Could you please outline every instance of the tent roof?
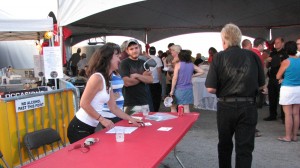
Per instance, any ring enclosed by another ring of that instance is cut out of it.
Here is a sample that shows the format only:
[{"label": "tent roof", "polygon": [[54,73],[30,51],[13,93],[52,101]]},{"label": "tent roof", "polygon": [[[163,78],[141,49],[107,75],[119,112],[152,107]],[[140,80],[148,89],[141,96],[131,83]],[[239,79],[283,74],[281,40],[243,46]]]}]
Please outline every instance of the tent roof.
[{"label": "tent roof", "polygon": [[272,29],[272,36],[282,36],[288,39],[295,39],[300,27],[300,0],[245,0],[241,1],[233,0],[225,0],[221,1],[209,0],[149,0],[121,6],[87,16],[66,26],[71,29],[74,34],[71,36],[73,44],[92,37],[107,35],[118,35],[131,36],[146,42],[145,35],[147,33],[148,44],[168,37],[182,34],[200,32],[219,32],[224,25],[231,22],[238,25],[241,28],[243,35],[254,37],[263,37],[269,39],[269,30]]},{"label": "tent roof", "polygon": [[25,19],[27,20],[19,19],[0,19],[0,41],[22,40],[37,40],[41,39],[44,34],[44,32],[48,31],[53,30],[53,22],[52,18],[47,18],[45,19]]}]

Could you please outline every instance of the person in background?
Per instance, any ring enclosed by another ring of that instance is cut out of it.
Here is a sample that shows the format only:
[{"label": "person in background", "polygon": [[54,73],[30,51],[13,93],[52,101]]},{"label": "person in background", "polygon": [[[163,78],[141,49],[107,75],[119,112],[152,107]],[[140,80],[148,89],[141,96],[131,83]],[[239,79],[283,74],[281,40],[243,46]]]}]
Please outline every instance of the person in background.
[{"label": "person in background", "polygon": [[164,68],[163,71],[166,72],[166,86],[165,93],[169,93],[171,89],[171,80],[172,82],[171,73],[171,65],[173,60],[173,56],[171,54],[171,47],[176,44],[172,43],[169,43],[168,46],[168,50],[166,52],[167,56],[162,58]]},{"label": "person in background", "polygon": [[217,54],[217,50],[213,47],[210,47],[208,51],[209,54],[208,63],[211,63],[215,54]]},{"label": "person in background", "polygon": [[78,48],[76,53],[72,54],[72,55],[69,61],[72,73],[73,76],[77,76],[78,72],[77,64],[80,60],[80,56],[81,50],[82,49]]},{"label": "person in background", "polygon": [[[279,100],[280,86],[279,82],[276,78],[276,74],[277,74],[280,67],[282,61],[288,58],[288,56],[284,48],[284,39],[280,37],[279,37],[275,39],[274,48],[276,49],[274,50],[270,53],[270,57],[267,58],[266,66],[268,69],[268,74],[269,78],[268,85],[269,107],[269,116],[263,119],[265,121],[272,121],[277,120],[277,108]],[[281,117],[283,124],[284,122],[284,115],[282,107],[281,108]]]},{"label": "person in background", "polygon": [[297,47],[297,54],[296,54],[299,58],[300,56],[300,36],[299,39],[298,37],[296,41]]},{"label": "person in background", "polygon": [[[263,57],[261,53],[263,52],[265,45],[266,40],[262,38],[258,37],[254,39],[253,43],[253,47],[251,48],[251,52],[252,51],[258,56],[261,61],[262,66],[263,68],[265,67],[265,63]],[[257,106],[257,107],[262,108],[265,98],[264,97],[264,93],[263,95],[264,90],[259,90],[259,92],[256,98]],[[256,128],[255,137],[259,137],[262,136],[261,132],[257,129]]]},{"label": "person in background", "polygon": [[[167,75],[167,71],[164,71],[164,63],[161,69],[162,69],[162,79],[161,83],[162,89],[162,93],[161,95],[163,100],[166,96],[166,89]],[[160,59],[161,57],[161,60],[166,59],[167,55],[167,53],[165,52],[161,55]]]},{"label": "person in background", "polygon": [[[122,78],[116,69],[112,74],[110,82],[111,84],[111,88],[113,89],[113,93],[116,101],[116,105],[119,106],[117,107],[123,110],[124,103],[124,99],[123,95],[122,90],[124,83]],[[114,123],[118,122],[118,121],[122,120],[122,119],[118,117],[110,111],[109,107],[107,103],[105,103],[103,107],[103,117],[104,117],[110,120]]]},{"label": "person in background", "polygon": [[244,39],[242,42],[242,48],[245,49],[251,50],[252,48],[252,44],[250,40],[248,39]]},{"label": "person in background", "polygon": [[265,47],[265,44],[266,40],[262,38],[258,37],[259,38],[255,38],[253,42],[253,46],[251,50],[255,53],[256,53],[256,54],[260,59],[263,67],[265,67],[264,58],[262,57],[262,53]]},{"label": "person in background", "polygon": [[85,75],[85,70],[84,69],[87,64],[88,60],[87,61],[86,54],[84,53],[82,53],[80,61],[77,63],[78,70],[78,74],[82,76],[83,74],[85,77],[84,73]]},{"label": "person in background", "polygon": [[120,49],[121,47],[121,54],[120,59],[121,61],[125,59],[126,58],[128,58],[128,55],[126,51],[127,41],[128,40],[125,41],[122,43]]},{"label": "person in background", "polygon": [[149,55],[151,59],[152,59],[156,62],[156,66],[154,69],[150,69],[152,73],[153,79],[153,83],[149,84],[150,92],[151,92],[152,100],[154,111],[154,112],[158,112],[159,110],[160,105],[161,101],[161,96],[162,88],[161,84],[162,78],[162,68],[161,70],[162,64],[161,60],[159,57],[155,56],[156,52],[156,48],[152,46],[152,47],[149,48]]},{"label": "person in background", "polygon": [[123,92],[124,98],[124,112],[130,115],[136,112],[140,112],[143,109],[149,109],[147,90],[146,84],[152,83],[153,82],[153,78],[151,74],[151,72],[145,71],[143,64],[146,62],[138,58],[140,54],[140,49],[138,41],[134,39],[132,39],[127,41],[126,52],[128,53],[129,57],[125,59],[121,62],[119,71],[121,75],[124,82]]},{"label": "person in background", "polygon": [[197,53],[196,55],[196,59],[195,59],[194,63],[196,66],[200,66],[198,65],[200,64],[205,60],[202,60],[201,55],[202,57],[201,53]]},{"label": "person in background", "polygon": [[87,72],[89,79],[86,85],[85,90],[82,96],[80,103],[80,109],[76,113],[76,114],[69,124],[67,131],[67,135],[71,144],[90,135],[94,133],[97,126],[99,122],[108,129],[114,128],[114,123],[110,120],[103,117],[104,114],[102,108],[103,110],[104,103],[108,103],[108,107],[112,113],[121,118],[131,121],[135,126],[140,126],[135,119],[123,112],[116,104],[115,98],[112,89],[110,89],[111,85],[109,81],[113,71],[117,70],[120,62],[119,55],[120,57],[120,49],[118,45],[111,43],[107,43],[95,51],[90,60],[89,65]]},{"label": "person in background", "polygon": [[[167,56],[166,59],[162,59],[163,61],[164,66],[167,73],[166,79],[166,93],[170,93],[172,85],[172,80],[174,68],[175,62],[176,64],[179,60],[178,59],[178,55],[181,50],[181,46],[179,45],[175,45],[174,43],[170,43],[168,46],[169,48],[168,52],[171,54]],[[170,58],[171,57],[173,58]]]},{"label": "person in background", "polygon": [[240,168],[251,168],[252,160],[252,153],[254,149],[255,131],[258,115],[255,100],[256,95],[259,89],[264,87],[265,81],[263,68],[257,55],[251,51],[240,48],[242,34],[238,26],[230,23],[225,25],[222,29],[221,32],[222,43],[224,51],[217,53],[210,65],[210,67],[205,84],[208,92],[216,94],[219,99],[217,105],[217,123],[219,143],[218,144],[218,150],[219,168],[228,168],[232,167],[231,163],[232,157],[233,144],[232,137],[235,136],[235,151],[236,155],[235,160],[235,167]]},{"label": "person in background", "polygon": [[[149,84],[146,84],[146,89],[148,101],[149,108],[152,113],[154,110],[153,102],[151,93]],[[151,58],[148,54],[148,53],[142,51],[142,45],[140,44],[138,45],[140,49],[140,56],[139,54],[138,59],[140,59],[146,62],[147,60]]]},{"label": "person in background", "polygon": [[297,45],[295,41],[290,41],[286,43],[284,47],[289,57],[282,62],[279,70],[276,76],[277,79],[281,84],[279,100],[279,104],[283,106],[283,108],[285,115],[285,136],[277,138],[279,141],[288,142],[297,141],[297,135],[299,127],[299,118],[300,96],[300,58],[296,56],[297,50]]},{"label": "person in background", "polygon": [[158,56],[161,60],[161,57],[163,53],[162,49],[161,51],[160,49],[158,52]]},{"label": "person in background", "polygon": [[262,56],[264,60],[264,64],[266,64],[266,60],[270,55],[270,50],[268,49],[264,49],[262,53]]},{"label": "person in background", "polygon": [[[264,60],[264,65],[265,65],[264,69],[265,75],[266,86],[268,86],[268,81],[269,81],[267,73],[268,72],[268,68],[266,66],[267,59],[270,55],[270,50],[268,49],[264,49],[262,53],[262,56]],[[269,106],[269,100],[268,93],[268,89],[266,88],[263,93],[264,95],[265,93],[265,100],[264,105]]]},{"label": "person in background", "polygon": [[[177,112],[176,108],[178,104],[179,105],[183,105],[184,107],[184,113],[189,113],[190,111],[189,105],[194,103],[193,98],[192,77],[202,75],[204,72],[201,68],[193,64],[191,60],[191,52],[188,50],[181,50],[178,55],[178,60],[180,61],[176,63],[174,69],[174,75],[172,79],[172,85],[170,93],[170,97],[174,95],[175,99],[174,104],[172,104],[171,108],[171,112]],[[192,75],[195,70],[196,74]]]}]

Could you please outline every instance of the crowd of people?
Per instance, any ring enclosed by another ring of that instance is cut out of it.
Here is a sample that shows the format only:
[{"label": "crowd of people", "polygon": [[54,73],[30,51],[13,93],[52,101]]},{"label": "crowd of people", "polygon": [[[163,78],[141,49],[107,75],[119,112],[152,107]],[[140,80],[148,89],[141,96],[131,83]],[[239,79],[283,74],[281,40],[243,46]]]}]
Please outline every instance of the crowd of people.
[{"label": "crowd of people", "polygon": [[221,31],[223,50],[219,52],[212,46],[208,51],[209,57],[207,61],[198,53],[196,60],[192,62],[192,52],[170,42],[167,52],[159,51],[156,56],[156,48],[151,46],[148,53],[142,52],[142,48],[136,39],[127,40],[120,47],[113,43],[107,43],[97,49],[88,62],[84,54],[80,55],[80,48],[70,59],[73,74],[84,73],[88,80],[80,102],[80,108],[68,126],[68,137],[71,143],[94,133],[98,124],[109,129],[114,127],[114,123],[123,119],[130,120],[135,126],[142,126],[131,115],[144,110],[158,112],[161,104],[161,100],[168,96],[173,97],[173,102],[169,112],[177,112],[178,105],[183,105],[185,113],[190,113],[190,107],[193,103],[193,95],[192,78],[205,73],[201,66],[208,64],[209,68],[205,84],[208,92],[215,94],[218,98],[217,108],[218,148],[219,167],[231,167],[231,161],[233,146],[232,139],[235,135],[236,167],[251,167],[253,149],[254,151],[255,136],[262,136],[256,128],[258,114],[257,107],[259,102],[269,103],[269,116],[263,119],[269,121],[277,120],[277,106],[282,105],[281,119],[285,125],[285,136],[277,138],[284,142],[297,141],[299,125],[300,85],[300,58],[296,55],[300,48],[300,37],[297,42],[291,41],[284,43],[283,39],[279,37],[274,40],[274,48],[270,45],[266,46],[268,40],[258,37],[252,42],[248,39],[241,41],[242,34],[238,26],[231,24],[226,24]]}]

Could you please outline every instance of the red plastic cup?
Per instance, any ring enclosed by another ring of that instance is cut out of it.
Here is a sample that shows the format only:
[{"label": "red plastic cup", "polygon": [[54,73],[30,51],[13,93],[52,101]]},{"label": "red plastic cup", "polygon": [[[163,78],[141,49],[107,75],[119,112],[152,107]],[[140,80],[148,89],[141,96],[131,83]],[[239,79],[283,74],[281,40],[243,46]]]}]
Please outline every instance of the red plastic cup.
[{"label": "red plastic cup", "polygon": [[183,116],[184,110],[184,106],[183,105],[179,105],[178,108],[178,116]]}]

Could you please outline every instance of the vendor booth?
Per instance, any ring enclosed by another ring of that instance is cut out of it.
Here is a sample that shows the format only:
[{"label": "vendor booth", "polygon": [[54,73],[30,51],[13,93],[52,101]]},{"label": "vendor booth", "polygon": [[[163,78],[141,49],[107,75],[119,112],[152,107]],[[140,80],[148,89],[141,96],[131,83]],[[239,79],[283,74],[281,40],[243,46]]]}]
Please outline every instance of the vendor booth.
[{"label": "vendor booth", "polygon": [[[37,68],[42,61],[46,61],[54,65],[59,66],[62,73],[62,65],[57,63],[57,59],[61,60],[60,50],[54,47],[48,47],[42,55],[38,53],[35,57],[39,57],[43,56],[44,60],[38,62],[31,53],[28,58],[24,55],[28,54],[12,43],[16,40],[36,40],[37,44],[44,36],[45,32],[53,32],[53,18],[37,19],[18,19],[6,18],[2,16],[2,11],[0,8],[0,41],[7,41],[2,47],[12,47],[14,52],[6,52],[6,50],[1,50],[1,54],[5,59],[1,58],[0,77],[0,151],[10,167],[16,167],[21,166],[29,162],[29,157],[24,146],[24,135],[31,132],[47,128],[53,128],[60,136],[64,144],[68,142],[66,135],[66,130],[69,123],[78,107],[78,90],[71,83],[60,80],[61,89],[55,89],[45,86],[39,86],[38,80],[43,77],[52,74],[52,78],[62,78],[62,74],[58,70],[54,71],[55,66],[47,66],[47,70],[44,70],[44,67]],[[14,64],[18,64],[33,65],[26,68],[14,68]],[[45,146],[44,151],[48,151],[52,149]],[[20,55],[22,57],[16,58],[14,55]],[[0,160],[0,167],[4,165]],[[16,54],[16,52],[25,52],[20,54]],[[43,151],[36,150],[43,154]],[[53,50],[58,50],[58,52],[53,52]],[[32,45],[35,43],[31,41]],[[8,55],[3,54],[8,53]]]}]

